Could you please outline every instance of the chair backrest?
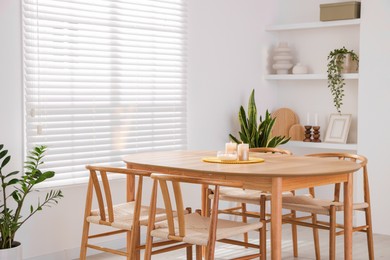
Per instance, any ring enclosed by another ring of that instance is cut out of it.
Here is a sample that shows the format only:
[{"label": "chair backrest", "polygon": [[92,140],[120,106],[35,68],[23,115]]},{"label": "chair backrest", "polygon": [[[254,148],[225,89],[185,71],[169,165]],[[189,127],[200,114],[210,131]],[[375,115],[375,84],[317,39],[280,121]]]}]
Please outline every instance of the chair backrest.
[{"label": "chair backrest", "polygon": [[[364,198],[365,202],[370,203],[369,190],[368,174],[367,167],[367,162],[368,162],[367,158],[361,155],[352,154],[348,153],[317,153],[315,154],[309,154],[305,156],[308,156],[313,157],[332,158],[336,158],[342,160],[347,160],[355,162],[360,164],[362,168],[363,172],[363,180],[364,194]],[[335,184],[334,193],[334,201],[339,203],[340,199],[340,187],[341,187],[340,183],[336,183],[338,184]],[[310,192],[314,197],[314,188],[310,188]]]},{"label": "chair backrest", "polygon": [[288,150],[279,148],[269,147],[259,147],[255,148],[250,148],[249,151],[251,152],[268,153],[284,154],[288,155],[292,155],[292,152]]},{"label": "chair backrest", "polygon": [[[157,187],[159,182],[164,202],[167,218],[169,234],[169,239],[180,241],[186,235],[185,232],[184,210],[183,197],[181,191],[180,182],[204,185],[214,185],[215,194],[210,224],[209,239],[212,234],[215,234],[216,227],[216,223],[218,215],[219,187],[222,186],[226,186],[242,188],[243,184],[242,182],[237,182],[222,180],[213,180],[200,178],[163,174],[154,173],[150,176],[154,180],[152,196],[151,210],[155,209],[156,205]],[[176,206],[178,227],[179,231],[178,235],[175,234],[175,230],[174,215],[170,193],[167,182],[172,184],[174,197]],[[151,218],[154,216],[148,216]]]},{"label": "chair backrest", "polygon": [[[90,171],[90,176],[88,185],[87,196],[85,211],[85,216],[89,216],[91,213],[93,194],[95,193],[99,210],[100,224],[109,225],[114,221],[114,214],[112,197],[110,185],[108,178],[108,173],[117,174],[122,174],[127,176],[126,198],[127,202],[136,200],[135,207],[135,214],[140,210],[142,197],[142,185],[144,176],[150,176],[150,172],[128,169],[111,167],[93,166],[89,165],[85,167]],[[137,193],[134,199],[135,186],[134,183],[135,176],[139,176],[137,188]],[[100,175],[100,181],[98,180]]]}]

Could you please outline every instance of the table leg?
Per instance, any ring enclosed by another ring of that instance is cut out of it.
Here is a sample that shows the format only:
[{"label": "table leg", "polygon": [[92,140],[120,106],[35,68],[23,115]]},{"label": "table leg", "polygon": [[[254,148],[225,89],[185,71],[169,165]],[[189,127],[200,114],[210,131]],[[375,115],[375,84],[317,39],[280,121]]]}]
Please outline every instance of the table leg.
[{"label": "table leg", "polygon": [[352,258],[352,238],[353,206],[353,173],[349,173],[347,178],[347,182],[344,183],[344,238],[344,259],[349,260],[353,259]]},{"label": "table leg", "polygon": [[202,216],[206,216],[208,217],[210,213],[209,211],[210,207],[210,200],[208,196],[209,196],[209,186],[204,184],[202,186],[202,201],[201,210]]},{"label": "table leg", "polygon": [[[209,207],[210,201],[209,197],[208,199],[209,193],[209,186],[204,184],[202,186],[202,190],[201,194],[202,198],[201,211],[202,216],[209,216],[209,211],[210,205]],[[202,246],[202,256],[206,256],[206,246]]]},{"label": "table leg", "polygon": [[282,177],[276,177],[272,179],[271,212],[271,260],[281,260],[281,237],[282,215]]}]

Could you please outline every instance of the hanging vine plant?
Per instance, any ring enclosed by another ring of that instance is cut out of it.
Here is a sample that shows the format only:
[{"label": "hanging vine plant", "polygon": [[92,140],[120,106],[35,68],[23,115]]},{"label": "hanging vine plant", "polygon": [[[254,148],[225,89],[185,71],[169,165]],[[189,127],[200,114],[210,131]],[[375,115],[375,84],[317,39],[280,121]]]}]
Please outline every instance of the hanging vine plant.
[{"label": "hanging vine plant", "polygon": [[343,88],[345,84],[344,79],[341,74],[346,60],[348,55],[350,56],[351,60],[356,62],[357,66],[359,62],[359,58],[357,54],[353,50],[349,50],[344,47],[340,49],[333,49],[328,56],[327,72],[328,74],[328,88],[330,88],[333,98],[333,102],[336,109],[338,113],[341,113],[341,107],[343,104],[344,90]]}]

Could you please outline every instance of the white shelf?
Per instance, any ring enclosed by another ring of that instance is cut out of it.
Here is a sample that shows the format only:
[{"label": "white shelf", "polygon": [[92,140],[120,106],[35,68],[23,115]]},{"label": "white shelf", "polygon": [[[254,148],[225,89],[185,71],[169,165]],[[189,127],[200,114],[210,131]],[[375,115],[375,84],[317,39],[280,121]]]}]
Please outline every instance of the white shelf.
[{"label": "white shelf", "polygon": [[290,141],[286,144],[280,146],[282,147],[289,148],[304,148],[323,149],[342,150],[347,150],[356,151],[357,149],[357,144],[349,144],[329,143],[323,143],[325,142],[318,143],[312,142],[294,141]]},{"label": "white shelf", "polygon": [[[269,75],[265,75],[265,79],[268,80],[327,80],[327,74],[267,74]],[[360,74],[356,73],[349,73],[347,74],[343,74],[343,78],[346,79],[358,79]]]},{"label": "white shelf", "polygon": [[273,25],[267,26],[265,30],[270,32],[273,31],[278,31],[299,30],[311,29],[326,28],[333,27],[352,26],[356,26],[360,25],[360,19],[352,19],[348,20],[330,21],[325,22],[321,22],[301,23],[293,24]]}]

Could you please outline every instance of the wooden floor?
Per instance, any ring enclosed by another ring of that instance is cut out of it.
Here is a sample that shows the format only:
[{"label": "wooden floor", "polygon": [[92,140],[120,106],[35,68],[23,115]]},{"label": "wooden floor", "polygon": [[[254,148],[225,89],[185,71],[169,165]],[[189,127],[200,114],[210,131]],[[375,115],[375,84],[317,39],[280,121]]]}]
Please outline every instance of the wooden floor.
[{"label": "wooden floor", "polygon": [[[294,259],[304,260],[315,259],[314,249],[311,230],[306,228],[298,227],[299,251],[299,258],[294,258],[292,255],[292,247],[290,231],[291,230],[287,225],[283,227],[283,233],[282,250],[283,260],[290,260]],[[216,259],[221,260],[231,259],[238,256],[252,252],[256,252],[251,249],[244,249],[241,247],[218,243],[216,251]],[[374,235],[375,259],[390,259],[390,236],[378,235]],[[353,237],[353,260],[367,260],[368,258],[365,234],[361,233],[355,233]],[[152,259],[161,260],[185,260],[185,250],[179,250],[174,252],[153,256]],[[328,236],[326,231],[320,231],[321,255],[321,259],[328,259]],[[98,254],[93,256],[88,257],[88,260],[116,260],[125,259],[124,257],[107,254]],[[343,259],[343,237],[337,237],[336,259]],[[270,259],[269,254],[269,247],[267,259]],[[252,241],[256,241],[255,237]]]}]

